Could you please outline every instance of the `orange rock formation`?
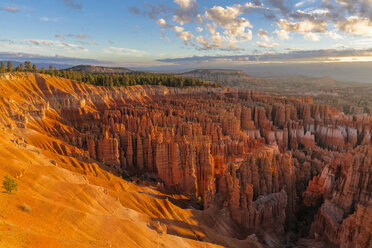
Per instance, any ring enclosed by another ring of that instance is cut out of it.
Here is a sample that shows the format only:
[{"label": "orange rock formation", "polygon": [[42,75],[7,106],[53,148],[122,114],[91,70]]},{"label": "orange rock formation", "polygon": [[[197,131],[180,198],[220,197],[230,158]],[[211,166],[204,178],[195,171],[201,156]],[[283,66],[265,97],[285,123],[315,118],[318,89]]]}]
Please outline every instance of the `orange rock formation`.
[{"label": "orange rock formation", "polygon": [[[28,193],[13,196],[18,202],[29,194],[30,203],[35,211],[46,211],[39,205],[51,198],[55,203],[48,201],[55,213],[65,212],[66,223],[59,223],[54,215],[46,215],[46,220],[80,229],[86,237],[106,237],[101,240],[85,238],[76,247],[88,247],[89,241],[100,247],[102,241],[120,247],[121,242],[139,242],[142,247],[154,246],[157,242],[170,247],[183,241],[184,247],[204,247],[218,245],[229,247],[261,247],[250,235],[255,234],[261,242],[274,246],[285,243],[285,228],[296,222],[296,214],[300,205],[313,206],[322,204],[311,227],[311,237],[346,247],[371,247],[371,190],[371,137],[372,119],[367,116],[347,116],[333,109],[315,104],[311,100],[279,97],[240,90],[227,90],[223,88],[172,88],[149,86],[136,86],[125,88],[96,87],[53,77],[29,74],[3,74],[1,80],[0,122],[5,135],[24,138],[25,146],[42,152],[34,158],[39,167],[27,176],[19,179],[21,191],[30,186]],[[19,236],[5,242],[23,245],[21,238],[28,237],[34,242],[38,239],[65,247],[71,242],[78,244],[77,232],[67,228],[56,238],[57,229],[38,224],[35,228],[43,237],[26,232],[21,220],[15,220],[8,214],[5,219],[12,219],[21,229]],[[16,176],[19,170],[26,169],[27,159],[20,156],[20,166],[7,166],[1,173]],[[180,202],[203,204],[204,211],[179,208],[175,205]],[[101,226],[109,222],[114,223],[117,238],[106,236]],[[147,239],[141,239],[121,226],[126,222],[134,225]],[[104,170],[120,176],[135,176],[135,181],[149,186],[140,187],[116,177]],[[45,212],[31,213],[31,221],[36,222]],[[73,221],[73,213],[67,211],[77,211],[81,225]],[[120,228],[129,234],[121,237]],[[162,241],[155,241],[160,232]],[[51,186],[44,190],[43,184]],[[65,210],[69,204],[74,208]],[[70,201],[68,195],[75,195]]]}]

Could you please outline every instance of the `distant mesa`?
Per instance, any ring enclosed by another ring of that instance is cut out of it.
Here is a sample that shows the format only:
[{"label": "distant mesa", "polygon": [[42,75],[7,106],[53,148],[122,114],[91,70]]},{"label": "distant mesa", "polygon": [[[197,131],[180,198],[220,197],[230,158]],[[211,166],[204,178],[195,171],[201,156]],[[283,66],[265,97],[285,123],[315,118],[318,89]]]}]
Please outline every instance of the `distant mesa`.
[{"label": "distant mesa", "polygon": [[134,72],[134,71],[127,68],[121,67],[106,67],[102,66],[86,65],[79,65],[72,67],[65,70],[70,70],[70,69],[74,71],[90,73],[127,73]]}]

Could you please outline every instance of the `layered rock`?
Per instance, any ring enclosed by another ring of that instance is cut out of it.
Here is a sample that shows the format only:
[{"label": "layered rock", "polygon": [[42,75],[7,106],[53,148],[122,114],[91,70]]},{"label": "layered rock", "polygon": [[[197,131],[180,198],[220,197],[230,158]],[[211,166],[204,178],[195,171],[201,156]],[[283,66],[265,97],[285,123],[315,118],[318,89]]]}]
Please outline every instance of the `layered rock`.
[{"label": "layered rock", "polygon": [[[317,238],[321,237],[325,238],[334,244],[338,244],[342,247],[371,247],[372,243],[372,224],[371,220],[372,198],[371,184],[372,182],[372,146],[362,147],[355,150],[349,156],[345,155],[344,159],[337,165],[334,165],[332,169],[326,167],[319,179],[314,179],[313,183],[309,186],[309,191],[314,191],[315,187],[316,194],[320,194],[325,198],[325,202],[319,210],[311,227],[310,235]],[[306,192],[305,195],[311,194]]]},{"label": "layered rock", "polygon": [[227,207],[231,210],[232,217],[236,222],[249,229],[255,229],[258,233],[264,228],[275,227],[277,232],[283,233],[286,216],[293,215],[295,206],[296,191],[295,186],[295,176],[291,159],[289,155],[282,155],[276,151],[263,151],[256,153],[248,154],[246,158],[243,162],[233,163],[226,166],[224,171],[218,173],[216,182],[218,195],[218,199],[223,202],[223,206]]}]

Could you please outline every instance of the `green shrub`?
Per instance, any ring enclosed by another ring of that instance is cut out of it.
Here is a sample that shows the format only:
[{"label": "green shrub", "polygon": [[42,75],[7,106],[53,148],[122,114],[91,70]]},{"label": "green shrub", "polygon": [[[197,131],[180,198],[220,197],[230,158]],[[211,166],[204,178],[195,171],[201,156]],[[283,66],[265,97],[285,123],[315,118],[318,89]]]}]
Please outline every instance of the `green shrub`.
[{"label": "green shrub", "polygon": [[11,178],[7,175],[4,178],[4,179],[2,183],[3,184],[2,188],[4,188],[7,193],[11,193],[13,191],[17,191],[17,183]]}]

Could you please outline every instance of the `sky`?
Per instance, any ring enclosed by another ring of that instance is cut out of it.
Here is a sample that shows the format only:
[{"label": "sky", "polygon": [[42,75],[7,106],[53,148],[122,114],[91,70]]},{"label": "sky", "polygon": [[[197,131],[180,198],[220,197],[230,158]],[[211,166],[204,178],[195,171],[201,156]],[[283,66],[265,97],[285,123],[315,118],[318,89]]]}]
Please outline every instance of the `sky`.
[{"label": "sky", "polygon": [[172,66],[184,64],[241,65],[252,63],[326,63],[372,61],[372,0],[253,0],[249,1],[233,0],[226,1],[218,0],[211,1],[205,0],[105,0],[0,0],[0,59],[24,60],[29,59],[71,64],[101,64],[133,67],[158,66]]}]

